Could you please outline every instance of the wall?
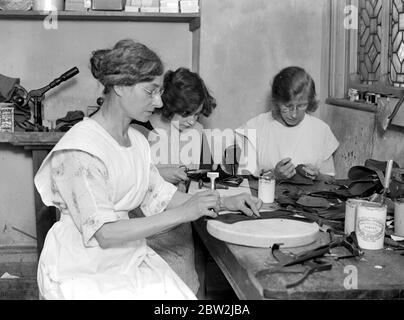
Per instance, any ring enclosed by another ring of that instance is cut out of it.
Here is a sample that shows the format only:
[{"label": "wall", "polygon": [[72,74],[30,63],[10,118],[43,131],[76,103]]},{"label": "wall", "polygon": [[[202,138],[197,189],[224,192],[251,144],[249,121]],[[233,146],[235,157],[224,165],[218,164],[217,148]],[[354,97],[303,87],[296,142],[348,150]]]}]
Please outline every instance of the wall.
[{"label": "wall", "polygon": [[270,83],[272,78],[280,69],[289,65],[298,65],[304,67],[314,78],[318,95],[321,103],[316,115],[328,123],[341,145],[335,155],[336,170],[338,178],[345,178],[350,167],[359,164],[363,164],[366,159],[371,158],[385,160],[392,158],[404,167],[404,129],[391,128],[382,136],[375,127],[375,114],[361,111],[325,105],[324,101],[328,94],[329,71],[330,21],[330,1],[318,0],[265,0],[243,1],[222,0],[220,1],[203,1],[200,71],[218,102],[218,106],[213,115],[203,121],[207,127],[234,128],[256,115],[266,110]]},{"label": "wall", "polygon": [[366,159],[375,159],[383,161],[393,159],[402,167],[404,167],[404,129],[399,127],[391,127],[384,133],[377,128],[376,121],[376,114],[367,112],[334,106],[326,106],[322,115],[325,121],[330,124],[332,130],[340,142],[340,146],[335,155],[335,161],[338,177],[346,178],[349,168],[355,165],[363,165]]},{"label": "wall", "polygon": [[[301,65],[311,74],[316,82],[320,97],[324,95],[321,90],[328,81],[324,76],[324,22],[327,15],[327,0],[222,0],[218,1],[202,0],[200,72],[218,102],[218,106],[212,116],[204,121],[207,127],[234,128],[256,115],[266,110],[270,81],[279,70],[290,65]],[[22,77],[22,85],[30,89],[45,85],[71,67],[77,65],[81,72],[75,79],[49,94],[46,103],[45,117],[55,119],[65,113],[67,109],[82,107],[93,104],[101,89],[91,77],[88,67],[88,60],[91,50],[111,45],[118,39],[131,36],[148,44],[159,52],[169,66],[191,65],[191,34],[188,30],[188,25],[121,22],[74,22],[60,21],[58,32],[44,30],[39,21],[19,21],[13,22],[0,20],[0,72],[10,76]],[[27,184],[14,182],[0,190],[0,199],[10,199],[12,193],[19,189],[26,196],[17,199],[30,199],[26,201],[2,201],[0,216],[0,243],[23,241],[16,236],[7,239],[2,231],[6,222],[7,212],[14,211],[14,218],[6,224],[24,221],[25,231],[35,235],[32,176],[29,167],[31,163],[28,155],[19,151],[7,149],[0,145],[0,176],[5,175],[5,171],[15,167],[11,162],[20,163],[21,173],[17,177]]]},{"label": "wall", "polygon": [[[37,89],[48,84],[73,66],[78,66],[80,74],[46,94],[44,117],[48,119],[56,119],[65,115],[68,110],[86,110],[87,106],[94,104],[102,89],[92,77],[89,67],[89,58],[92,50],[111,46],[117,41],[124,38],[133,38],[147,45],[159,53],[168,69],[183,66],[191,67],[192,34],[187,23],[159,23],[80,21],[58,21],[58,30],[46,30],[41,21],[9,20],[0,20],[0,73],[8,76],[21,78],[21,84],[28,90]],[[32,163],[30,154],[21,149],[0,144],[0,245],[27,245],[35,244],[34,240],[13,230],[13,226],[31,235],[36,236],[34,209]]]},{"label": "wall", "polygon": [[267,105],[266,101],[271,80],[276,73],[286,66],[297,65],[306,69],[313,77],[320,92],[321,82],[328,82],[322,76],[323,26],[327,0],[261,0],[247,1],[221,0],[219,1],[203,1],[202,6],[201,51],[200,71],[218,102],[218,107],[211,117],[205,120],[205,125],[209,127],[234,128],[241,124],[250,118],[266,110]]}]

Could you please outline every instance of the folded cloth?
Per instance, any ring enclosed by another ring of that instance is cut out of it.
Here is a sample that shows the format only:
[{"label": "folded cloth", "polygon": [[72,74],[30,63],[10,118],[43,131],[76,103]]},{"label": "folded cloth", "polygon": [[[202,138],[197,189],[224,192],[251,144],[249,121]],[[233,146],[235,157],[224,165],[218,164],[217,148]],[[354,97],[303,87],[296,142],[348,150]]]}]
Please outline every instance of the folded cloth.
[{"label": "folded cloth", "polygon": [[19,78],[13,78],[5,76],[1,74],[0,75],[0,102],[8,102],[11,98],[15,88],[15,84],[19,84],[20,80]]}]

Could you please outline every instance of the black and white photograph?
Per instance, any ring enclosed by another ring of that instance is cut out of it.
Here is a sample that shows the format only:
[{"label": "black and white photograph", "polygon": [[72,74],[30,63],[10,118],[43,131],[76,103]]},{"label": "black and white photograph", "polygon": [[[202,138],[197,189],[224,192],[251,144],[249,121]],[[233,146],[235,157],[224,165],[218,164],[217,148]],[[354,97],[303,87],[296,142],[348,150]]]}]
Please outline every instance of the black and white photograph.
[{"label": "black and white photograph", "polygon": [[137,300],[145,318],[207,318],[212,317],[256,319],[277,301],[394,301],[404,299],[404,0],[0,0],[0,300],[14,301],[79,300]]}]

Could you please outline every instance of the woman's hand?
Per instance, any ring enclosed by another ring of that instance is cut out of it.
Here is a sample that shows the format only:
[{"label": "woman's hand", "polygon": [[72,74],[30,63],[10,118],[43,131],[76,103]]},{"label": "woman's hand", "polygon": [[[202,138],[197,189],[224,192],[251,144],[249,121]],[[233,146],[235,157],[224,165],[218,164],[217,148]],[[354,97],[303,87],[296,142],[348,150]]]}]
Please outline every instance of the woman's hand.
[{"label": "woman's hand", "polygon": [[278,162],[275,168],[275,174],[276,178],[280,180],[292,178],[296,173],[295,167],[293,163],[291,162],[291,158],[286,158]]},{"label": "woman's hand", "polygon": [[253,216],[260,217],[259,210],[263,203],[261,199],[251,196],[246,193],[242,193],[244,194],[240,194],[233,196],[227,197],[223,197],[221,203],[221,210],[241,211],[248,216]]},{"label": "woman's hand", "polygon": [[302,170],[304,170],[306,174],[306,176],[313,180],[325,181],[331,183],[335,181],[335,177],[321,173],[318,168],[310,164],[305,164],[302,168]]},{"label": "woman's hand", "polygon": [[192,196],[192,197],[179,207],[184,211],[189,221],[193,221],[198,219],[203,216],[208,216],[213,218],[217,217],[217,213],[220,209],[220,196],[218,192],[214,190],[206,190],[208,191],[199,192]]},{"label": "woman's hand", "polygon": [[320,173],[318,168],[311,164],[304,164],[302,167],[302,169],[305,173],[306,174],[304,175],[313,180],[316,180]]},{"label": "woman's hand", "polygon": [[184,166],[177,167],[173,166],[172,167],[168,166],[166,167],[158,167],[159,172],[163,179],[173,184],[178,184],[179,182],[188,180],[188,178],[186,172],[186,167]]}]

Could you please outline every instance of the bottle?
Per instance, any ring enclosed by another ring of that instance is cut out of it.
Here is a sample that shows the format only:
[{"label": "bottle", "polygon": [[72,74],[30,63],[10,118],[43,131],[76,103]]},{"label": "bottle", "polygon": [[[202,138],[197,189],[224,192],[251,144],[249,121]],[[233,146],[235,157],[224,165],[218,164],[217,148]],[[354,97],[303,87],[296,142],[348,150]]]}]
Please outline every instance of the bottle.
[{"label": "bottle", "polygon": [[273,172],[273,171],[263,173],[259,178],[258,191],[258,197],[265,203],[273,203],[275,199],[275,176]]}]

